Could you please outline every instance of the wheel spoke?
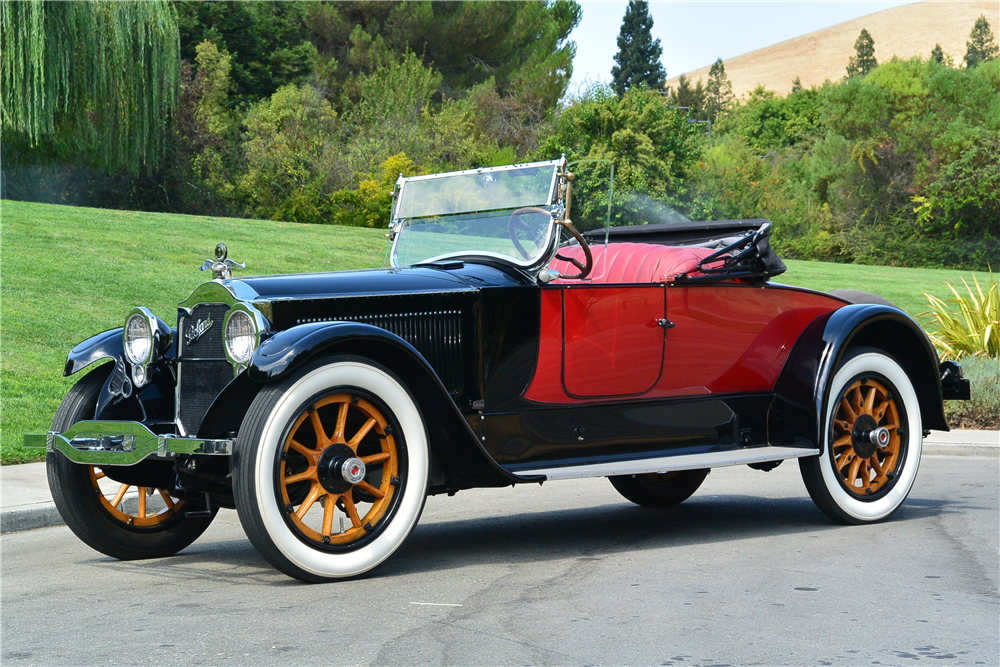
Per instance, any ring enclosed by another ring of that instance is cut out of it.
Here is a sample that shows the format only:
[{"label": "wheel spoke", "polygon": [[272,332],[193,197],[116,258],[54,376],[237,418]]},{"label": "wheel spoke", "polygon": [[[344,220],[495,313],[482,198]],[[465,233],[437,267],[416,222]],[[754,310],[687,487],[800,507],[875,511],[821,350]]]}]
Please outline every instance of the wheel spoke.
[{"label": "wheel spoke", "polygon": [[852,408],[857,416],[862,414],[862,410],[863,400],[861,392],[860,385],[851,392],[851,396],[853,397]]},{"label": "wheel spoke", "polygon": [[317,445],[317,450],[320,450],[326,447],[330,444],[330,440],[327,435],[322,424],[317,410],[314,405],[310,411],[310,419],[316,435]]},{"label": "wheel spoke", "polygon": [[345,442],[345,437],[344,436],[349,406],[349,403],[343,401],[339,406],[337,421],[335,431],[331,439],[332,442]]},{"label": "wheel spoke", "polygon": [[328,494],[325,499],[324,506],[324,513],[322,534],[326,536],[330,536],[332,531],[332,527],[335,505],[335,496]]},{"label": "wheel spoke", "polygon": [[175,504],[168,493],[163,489],[158,490],[166,505],[171,511],[175,508]]},{"label": "wheel spoke", "polygon": [[369,418],[363,426],[358,431],[355,435],[347,444],[356,451],[357,447],[360,442],[370,431],[376,424],[377,422],[375,418]]},{"label": "wheel spoke", "polygon": [[889,401],[885,401],[874,411],[873,415],[877,423],[884,417],[886,411],[889,406]]},{"label": "wheel spoke", "polygon": [[850,427],[845,425],[850,424],[857,420],[857,414],[846,397],[844,397],[841,401],[840,407],[843,412],[846,413],[846,417],[844,430],[850,431]]},{"label": "wheel spoke", "polygon": [[354,527],[357,528],[361,527],[361,520],[358,513],[350,493],[349,493],[342,496],[345,507]]},{"label": "wheel spoke", "polygon": [[367,492],[373,496],[378,499],[384,498],[385,494],[379,489],[378,489],[364,481],[360,481],[356,486]]},{"label": "wheel spoke", "polygon": [[862,484],[864,489],[870,489],[870,471],[866,460],[862,459],[859,468]]},{"label": "wheel spoke", "polygon": [[316,466],[311,466],[304,472],[289,476],[282,479],[285,485],[307,480],[313,480],[318,481]]},{"label": "wheel spoke", "polygon": [[105,473],[101,472],[96,472],[95,470],[95,479],[98,480],[102,479],[107,476],[106,475]]},{"label": "wheel spoke", "polygon": [[850,462],[853,457],[853,450],[848,450],[842,454],[840,458],[836,462],[836,466],[837,470],[842,472],[844,467]]},{"label": "wheel spoke", "polygon": [[138,488],[139,497],[138,500],[138,518],[146,518],[146,487],[140,486]]},{"label": "wheel spoke", "polygon": [[111,502],[111,506],[117,508],[121,502],[125,494],[130,487],[130,485],[126,484],[122,484],[119,490]]},{"label": "wheel spoke", "polygon": [[316,501],[325,491],[321,485],[316,481],[312,486],[309,495],[302,503],[296,512],[296,516],[300,519],[303,519],[305,515]]},{"label": "wheel spoke", "polygon": [[836,440],[833,444],[834,447],[841,447],[845,446],[849,447],[852,446],[852,437],[849,433]]},{"label": "wheel spoke", "polygon": [[385,461],[389,460],[391,458],[391,454],[387,452],[381,452],[381,453],[370,455],[371,456],[360,457],[363,463],[367,466],[373,463]]},{"label": "wheel spoke", "polygon": [[316,451],[310,449],[293,439],[289,441],[289,447],[293,449],[301,454],[310,460],[315,459]]},{"label": "wheel spoke", "polygon": [[852,487],[856,485],[857,478],[859,470],[862,460],[859,458],[855,458],[851,464],[848,473],[848,486]]},{"label": "wheel spoke", "polygon": [[876,388],[872,386],[869,393],[864,405],[863,411],[867,414],[871,415],[873,414],[874,402],[877,394]]}]

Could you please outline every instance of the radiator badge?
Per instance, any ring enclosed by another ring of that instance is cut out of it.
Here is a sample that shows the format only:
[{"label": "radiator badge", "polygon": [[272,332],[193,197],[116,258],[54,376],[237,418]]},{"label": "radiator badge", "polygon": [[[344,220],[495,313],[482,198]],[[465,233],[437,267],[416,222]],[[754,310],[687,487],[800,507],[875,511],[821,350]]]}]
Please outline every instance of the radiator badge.
[{"label": "radiator badge", "polygon": [[185,335],[185,342],[188,346],[200,339],[213,325],[213,321],[210,316],[203,320],[198,320],[196,324],[188,329]]}]

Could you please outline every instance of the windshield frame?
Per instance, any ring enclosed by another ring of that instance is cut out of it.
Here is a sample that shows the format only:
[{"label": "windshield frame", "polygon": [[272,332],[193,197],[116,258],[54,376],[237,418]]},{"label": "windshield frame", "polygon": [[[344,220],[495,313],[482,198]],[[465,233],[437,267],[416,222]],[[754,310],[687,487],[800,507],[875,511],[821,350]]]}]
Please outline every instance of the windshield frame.
[{"label": "windshield frame", "polygon": [[[534,206],[547,211],[550,216],[544,241],[540,246],[545,249],[534,257],[522,260],[512,256],[491,251],[470,249],[443,253],[412,264],[414,266],[467,257],[480,257],[498,260],[528,270],[540,268],[548,262],[555,250],[554,243],[558,238],[555,220],[560,218],[562,207],[558,186],[560,172],[565,170],[566,159],[562,158],[554,160],[498,166],[410,177],[399,176],[393,194],[392,219],[390,226],[391,245],[389,249],[389,266],[396,268],[402,267],[397,260],[404,228],[408,223],[441,216],[437,215],[403,218],[397,216],[402,199],[403,188],[408,183],[451,177],[510,171],[528,168],[552,168],[552,176],[547,200],[544,204]],[[447,215],[456,216],[501,211],[506,209],[488,209],[480,211],[471,211]]]}]

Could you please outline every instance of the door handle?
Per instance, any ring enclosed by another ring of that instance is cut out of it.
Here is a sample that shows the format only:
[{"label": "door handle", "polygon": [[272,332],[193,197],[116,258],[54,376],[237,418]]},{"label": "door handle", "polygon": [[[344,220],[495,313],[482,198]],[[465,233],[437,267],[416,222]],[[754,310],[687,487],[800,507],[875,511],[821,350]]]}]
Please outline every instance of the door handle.
[{"label": "door handle", "polygon": [[675,327],[676,325],[675,323],[671,322],[664,318],[662,318],[657,320],[657,325],[665,329],[670,329]]}]

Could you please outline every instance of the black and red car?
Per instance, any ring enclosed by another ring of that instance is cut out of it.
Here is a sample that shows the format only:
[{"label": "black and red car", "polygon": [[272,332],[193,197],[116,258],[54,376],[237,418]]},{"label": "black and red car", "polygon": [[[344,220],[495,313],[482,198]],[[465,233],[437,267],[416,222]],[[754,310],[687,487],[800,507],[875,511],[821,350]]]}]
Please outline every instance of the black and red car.
[{"label": "black and red car", "polygon": [[428,494],[605,475],[624,497],[643,506],[673,505],[692,495],[713,467],[743,464],[766,471],[787,459],[798,459],[806,489],[823,512],[846,524],[884,520],[904,502],[917,472],[925,429],[948,430],[941,400],[968,396],[968,384],[955,364],[941,364],[927,337],[908,315],[876,298],[836,296],[770,282],[785,267],[769,248],[770,222],[750,220],[612,228],[596,224],[584,237],[571,222],[573,179],[564,160],[399,179],[394,196],[389,268],[360,271],[234,278],[224,245],[204,267],[217,275],[180,303],[176,330],[142,307],[127,315],[124,327],[96,335],[69,352],[66,376],[108,359],[85,374],[63,400],[48,434],[26,436],[26,444],[47,447],[48,478],[54,501],[71,529],[90,546],[116,558],[164,557],[186,547],[208,527],[219,507],[236,508],[249,539],[276,568],[300,580],[319,581],[363,574],[388,558],[414,529]]}]

